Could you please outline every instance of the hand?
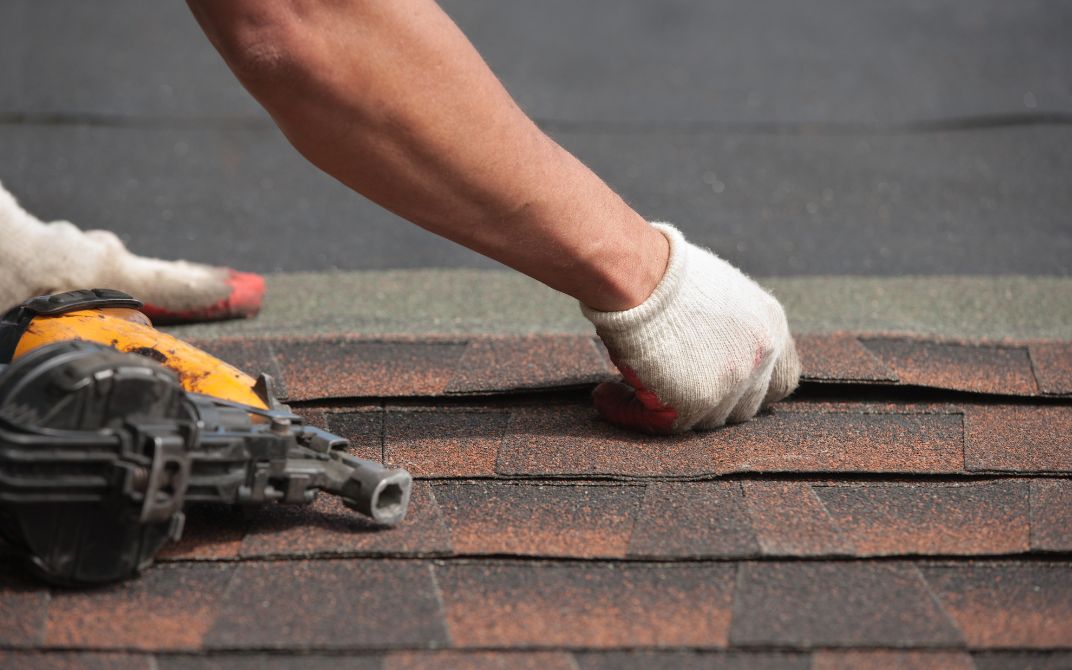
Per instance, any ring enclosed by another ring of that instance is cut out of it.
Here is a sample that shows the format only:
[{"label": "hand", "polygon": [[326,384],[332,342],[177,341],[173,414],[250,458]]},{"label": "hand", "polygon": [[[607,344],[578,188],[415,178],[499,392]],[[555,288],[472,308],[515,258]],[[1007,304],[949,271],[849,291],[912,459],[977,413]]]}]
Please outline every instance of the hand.
[{"label": "hand", "polygon": [[257,313],[264,291],[264,279],[258,275],[184,261],[166,261],[132,254],[113,233],[101,230],[83,231],[67,221],[44,223],[21,208],[11,194],[0,185],[0,263],[0,311],[36,295],[84,288],[110,288],[127,292],[145,302],[144,312],[159,323],[206,320],[252,315]]},{"label": "hand", "polygon": [[582,306],[582,312],[592,322],[626,381],[598,385],[593,395],[597,410],[611,423],[651,433],[675,433],[695,429],[710,429],[751,418],[761,407],[786,397],[796,388],[801,369],[784,311],[776,299],[738,270],[709,251],[688,243],[679,231],[668,224],[654,224],[670,241],[670,256],[666,273],[650,297],[643,304],[620,312],[601,312]]}]

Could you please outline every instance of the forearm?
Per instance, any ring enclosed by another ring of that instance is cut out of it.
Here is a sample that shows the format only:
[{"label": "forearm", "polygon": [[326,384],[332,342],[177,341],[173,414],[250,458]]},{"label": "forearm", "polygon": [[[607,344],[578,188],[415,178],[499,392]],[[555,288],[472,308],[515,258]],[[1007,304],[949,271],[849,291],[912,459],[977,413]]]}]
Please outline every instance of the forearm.
[{"label": "forearm", "polygon": [[263,104],[292,143],[309,160],[350,187],[414,223],[500,261],[601,310],[622,309],[642,302],[662,276],[667,252],[664,239],[585,166],[549,138],[524,115],[453,22],[430,0],[357,0],[347,3],[234,0],[227,2],[190,0],[190,5],[207,34],[250,92]]}]

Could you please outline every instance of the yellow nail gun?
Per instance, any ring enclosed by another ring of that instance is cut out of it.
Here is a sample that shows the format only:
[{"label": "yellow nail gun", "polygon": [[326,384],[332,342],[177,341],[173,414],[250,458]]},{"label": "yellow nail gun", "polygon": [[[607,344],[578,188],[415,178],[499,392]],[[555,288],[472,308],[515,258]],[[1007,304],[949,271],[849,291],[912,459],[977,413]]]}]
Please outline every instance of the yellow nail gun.
[{"label": "yellow nail gun", "polygon": [[346,505],[387,526],[399,523],[405,516],[411,492],[410,474],[350,455],[347,440],[306,424],[272,395],[270,377],[255,379],[199,349],[153,328],[138,300],[120,291],[93,289],[36,297],[7,312],[0,321],[0,534],[25,555],[32,570],[50,582],[65,585],[95,584],[127,578],[148,566],[163,543],[181,537],[186,502],[218,502],[239,504],[311,502],[320,489],[340,496]]}]

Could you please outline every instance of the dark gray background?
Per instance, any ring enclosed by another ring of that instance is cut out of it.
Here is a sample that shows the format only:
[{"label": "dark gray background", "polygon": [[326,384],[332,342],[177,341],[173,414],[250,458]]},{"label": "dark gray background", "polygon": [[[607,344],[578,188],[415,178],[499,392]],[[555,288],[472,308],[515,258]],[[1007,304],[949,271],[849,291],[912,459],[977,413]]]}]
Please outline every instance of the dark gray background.
[{"label": "dark gray background", "polygon": [[[1065,0],[739,0],[452,0],[445,4],[525,109],[558,140],[598,171],[644,215],[678,223],[690,235],[754,274],[1072,274],[1072,3]],[[265,271],[418,267],[495,267],[493,263],[397,219],[305,164],[233,78],[178,0],[4,0],[0,5],[0,179],[37,215],[115,230],[139,253],[183,257]]]}]

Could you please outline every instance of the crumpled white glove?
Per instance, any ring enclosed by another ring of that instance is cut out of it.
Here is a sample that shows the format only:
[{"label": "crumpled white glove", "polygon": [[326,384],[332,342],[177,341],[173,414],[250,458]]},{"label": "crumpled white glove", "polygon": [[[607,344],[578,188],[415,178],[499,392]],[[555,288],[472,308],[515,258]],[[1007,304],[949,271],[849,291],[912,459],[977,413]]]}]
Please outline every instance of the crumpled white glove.
[{"label": "crumpled white glove", "polygon": [[625,311],[603,312],[581,305],[582,312],[593,324],[627,383],[601,383],[592,394],[597,409],[611,423],[652,433],[676,433],[694,429],[710,429],[752,418],[761,407],[786,397],[797,387],[801,366],[783,309],[777,300],[739,270],[706,249],[690,244],[672,224],[652,223],[669,239],[670,253],[666,274],[644,303]]},{"label": "crumpled white glove", "polygon": [[24,210],[0,183],[0,312],[33,296],[74,289],[109,288],[128,292],[146,303],[145,312],[158,321],[171,322],[225,318],[256,314],[265,288],[262,277],[225,268],[181,261],[165,261],[132,254],[113,233],[101,230],[82,231],[67,221],[44,223]]}]

